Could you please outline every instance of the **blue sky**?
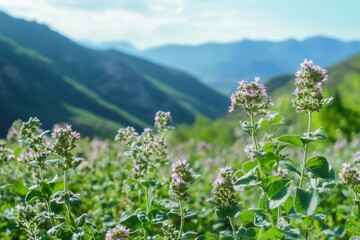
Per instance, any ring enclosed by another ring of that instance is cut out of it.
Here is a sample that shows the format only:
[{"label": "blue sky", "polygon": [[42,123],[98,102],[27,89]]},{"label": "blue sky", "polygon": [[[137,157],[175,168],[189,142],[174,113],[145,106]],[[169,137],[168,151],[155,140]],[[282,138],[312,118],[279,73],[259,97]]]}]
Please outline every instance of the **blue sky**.
[{"label": "blue sky", "polygon": [[360,40],[360,0],[224,0],[30,0],[0,0],[0,8],[13,16],[25,18],[47,24],[53,29],[73,39],[90,41],[95,43],[109,41],[127,41],[140,48],[145,48],[173,43],[180,44],[198,44],[206,42],[230,42],[244,39],[281,40],[290,38],[301,39],[318,35],[335,37],[344,40]]}]

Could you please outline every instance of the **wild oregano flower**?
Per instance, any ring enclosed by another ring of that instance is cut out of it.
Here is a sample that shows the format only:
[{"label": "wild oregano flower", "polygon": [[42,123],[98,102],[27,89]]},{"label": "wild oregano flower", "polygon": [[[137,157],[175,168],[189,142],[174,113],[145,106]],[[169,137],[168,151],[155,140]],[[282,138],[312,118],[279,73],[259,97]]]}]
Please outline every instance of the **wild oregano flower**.
[{"label": "wild oregano flower", "polygon": [[320,67],[321,66],[314,65],[313,61],[305,59],[301,64],[301,68],[295,73],[296,78],[295,83],[296,88],[293,93],[294,97],[291,102],[298,112],[309,112],[320,111],[325,103],[331,102],[331,98],[327,99],[323,99],[323,83],[328,80],[327,70]]},{"label": "wild oregano flower", "polygon": [[27,156],[32,156],[32,159],[29,159],[29,163],[33,166],[40,166],[40,167],[44,166],[46,159],[52,154],[52,150],[45,140],[44,135],[47,131],[44,132],[40,129],[41,123],[39,119],[30,117],[28,122],[23,123],[20,131],[22,140],[18,140],[30,148],[30,152]]},{"label": "wild oregano flower", "polygon": [[76,146],[75,142],[76,143],[80,138],[80,134],[76,131],[72,131],[72,127],[69,125],[67,125],[63,128],[57,128],[53,131],[52,135],[54,139],[55,137],[55,142],[53,147],[55,152],[56,153],[61,156],[66,157],[68,156],[72,149],[73,150]]},{"label": "wild oregano flower", "polygon": [[24,230],[25,230],[28,239],[40,239],[40,226],[45,223],[48,219],[47,218],[43,213],[45,209],[45,207],[44,203],[38,202],[35,204],[28,204],[24,206],[20,205],[16,205],[16,210],[17,216],[16,218],[17,226]]},{"label": "wild oregano flower", "polygon": [[347,185],[352,189],[357,186],[360,185],[360,165],[359,167],[360,159],[360,151],[359,151],[355,153],[353,161],[354,164],[350,163],[343,163],[342,168],[339,174],[339,178],[341,182]]},{"label": "wild oregano flower", "polygon": [[219,207],[223,209],[229,209],[233,207],[237,204],[236,199],[234,185],[235,181],[235,177],[233,176],[233,172],[230,166],[226,166],[228,167],[222,168],[220,169],[217,177],[213,184],[213,188],[211,193],[212,197],[212,201],[214,202],[215,206]]},{"label": "wild oregano flower", "polygon": [[295,85],[298,87],[303,87],[310,88],[316,85],[316,86],[320,86],[325,82],[328,80],[327,70],[322,68],[318,65],[314,65],[314,62],[311,60],[304,59],[303,63],[300,63],[301,67],[295,74],[296,78],[295,81]]},{"label": "wild oregano flower", "polygon": [[353,189],[355,187],[359,185],[360,185],[360,169],[354,166],[350,163],[343,163],[342,168],[339,174],[339,178],[341,182],[347,185],[349,185],[349,187]]},{"label": "wild oregano flower", "polygon": [[[167,146],[163,135],[155,134],[153,130],[149,128],[145,128],[140,135],[135,129],[131,127],[126,128],[120,128],[116,136],[115,137],[115,141],[121,142],[130,149],[125,153],[129,158],[133,160],[133,177],[136,179],[145,179],[149,173],[153,171],[158,165],[168,161],[166,152]],[[169,129],[167,125],[171,119],[170,113],[162,112],[160,110],[155,118],[155,126],[157,126],[159,131],[163,133]]]},{"label": "wild oregano flower", "polygon": [[158,131],[162,133],[162,132],[166,132],[171,127],[167,125],[172,121],[170,120],[172,120],[170,112],[157,111],[155,118],[155,122],[154,126],[158,129]]},{"label": "wild oregano flower", "polygon": [[56,139],[55,140],[53,147],[54,152],[63,158],[61,161],[57,162],[57,167],[60,169],[65,170],[76,167],[77,166],[81,163],[81,159],[77,158],[75,158],[71,152],[76,146],[76,142],[80,139],[80,134],[77,132],[72,130],[72,127],[69,125],[64,126],[66,127],[61,128],[57,128],[53,130],[52,137]]},{"label": "wild oregano flower", "polygon": [[190,164],[184,159],[180,160],[177,160],[172,166],[172,171],[170,187],[171,197],[175,198],[177,200],[186,200],[189,195],[189,187],[194,178],[193,174],[192,173],[192,169],[190,168]]},{"label": "wild oregano flower", "polygon": [[178,231],[173,224],[172,224],[168,221],[164,221],[162,225],[162,231],[164,236],[163,239],[166,240],[172,240],[177,238],[178,232]]},{"label": "wild oregano flower", "polygon": [[119,141],[124,143],[126,145],[130,146],[137,138],[139,134],[136,131],[133,127],[128,127],[124,128],[121,128],[119,129],[117,134],[115,137],[115,141]]},{"label": "wild oregano flower", "polygon": [[14,121],[8,131],[6,138],[9,142],[15,142],[21,139],[21,134],[22,122],[19,118],[18,120]]},{"label": "wild oregano flower", "polygon": [[0,144],[0,167],[5,166],[3,165],[7,164],[15,158],[14,155],[13,151],[10,149],[6,148],[4,144]]},{"label": "wild oregano flower", "polygon": [[357,151],[354,156],[354,161],[357,165],[358,164],[360,163],[360,151]]},{"label": "wild oregano flower", "polygon": [[231,105],[228,112],[231,112],[238,109],[242,109],[246,111],[249,115],[262,116],[266,115],[268,109],[272,104],[271,99],[267,94],[266,89],[264,85],[259,83],[259,77],[255,77],[255,81],[249,83],[245,81],[240,81],[236,92],[231,95]]},{"label": "wild oregano flower", "polygon": [[106,233],[106,235],[105,239],[108,240],[125,240],[130,239],[130,230],[124,226],[120,225],[117,226]]}]

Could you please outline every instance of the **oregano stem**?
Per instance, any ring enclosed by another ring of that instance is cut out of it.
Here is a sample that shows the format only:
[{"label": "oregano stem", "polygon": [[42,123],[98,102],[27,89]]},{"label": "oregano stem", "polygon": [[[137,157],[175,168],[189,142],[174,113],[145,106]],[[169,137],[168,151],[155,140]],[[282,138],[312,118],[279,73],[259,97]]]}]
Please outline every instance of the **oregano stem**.
[{"label": "oregano stem", "polygon": [[182,200],[179,200],[179,206],[181,214],[181,222],[179,232],[178,239],[180,239],[181,238],[184,226],[184,210]]},{"label": "oregano stem", "polygon": [[[259,147],[256,136],[256,131],[254,115],[252,114],[250,114],[250,118],[252,127],[253,127],[251,133],[254,146],[255,150],[258,151],[259,151]],[[258,166],[258,172],[259,173],[258,176],[260,181],[262,174],[262,170],[261,165],[259,160],[257,160]]]},{"label": "oregano stem", "polygon": [[146,208],[146,212],[148,215],[150,211],[149,198],[149,186],[146,186],[145,189],[145,194]]},{"label": "oregano stem", "polygon": [[[303,148],[303,153],[304,151],[303,158],[302,167],[301,171],[301,175],[300,179],[299,188],[302,188],[303,180],[304,182],[305,172],[305,167],[307,159],[307,155],[309,146],[309,143],[306,143]],[[308,111],[308,125],[307,132],[307,136],[308,138],[311,130],[312,116],[312,115],[310,111]]]},{"label": "oregano stem", "polygon": [[63,180],[64,182],[64,192],[66,195],[67,191],[67,170],[64,170]]},{"label": "oregano stem", "polygon": [[232,230],[234,239],[237,240],[237,236],[235,228],[231,217],[228,217]]}]

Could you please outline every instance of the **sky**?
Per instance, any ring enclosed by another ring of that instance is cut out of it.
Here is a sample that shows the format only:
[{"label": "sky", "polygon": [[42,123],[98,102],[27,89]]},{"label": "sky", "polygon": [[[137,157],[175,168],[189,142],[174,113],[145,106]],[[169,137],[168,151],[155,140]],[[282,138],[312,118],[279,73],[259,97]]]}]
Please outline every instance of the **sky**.
[{"label": "sky", "polygon": [[284,40],[290,38],[301,40],[313,36],[325,36],[334,37],[344,41],[360,40],[360,0],[354,0],[199,0],[0,0],[0,9],[13,16],[46,24],[56,31],[75,40],[97,43],[113,41],[126,41],[141,49],[170,44],[198,44],[210,42],[231,42],[245,39],[262,40]]}]

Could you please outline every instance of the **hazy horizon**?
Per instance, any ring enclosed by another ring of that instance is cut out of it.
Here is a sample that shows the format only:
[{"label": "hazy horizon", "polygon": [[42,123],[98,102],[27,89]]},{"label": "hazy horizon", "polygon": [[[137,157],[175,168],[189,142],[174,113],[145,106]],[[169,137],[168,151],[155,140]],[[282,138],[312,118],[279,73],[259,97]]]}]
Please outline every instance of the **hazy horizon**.
[{"label": "hazy horizon", "polygon": [[226,43],[240,41],[248,39],[258,41],[266,40],[275,41],[283,41],[289,39],[303,40],[315,36],[323,36],[337,39],[343,41],[355,41],[360,40],[360,33],[358,29],[360,18],[357,12],[360,7],[360,1],[348,1],[344,4],[339,2],[331,2],[323,0],[315,1],[306,0],[301,2],[273,0],[270,7],[268,1],[260,0],[231,0],[217,1],[213,0],[205,1],[175,0],[171,1],[163,0],[146,1],[142,0],[105,0],[101,1],[83,0],[36,0],[32,1],[22,0],[1,0],[0,9],[14,17],[37,21],[47,25],[56,31],[78,42],[86,41],[96,43],[120,41],[130,43],[139,49],[143,49],[172,44],[179,45],[199,45],[209,43]]}]

